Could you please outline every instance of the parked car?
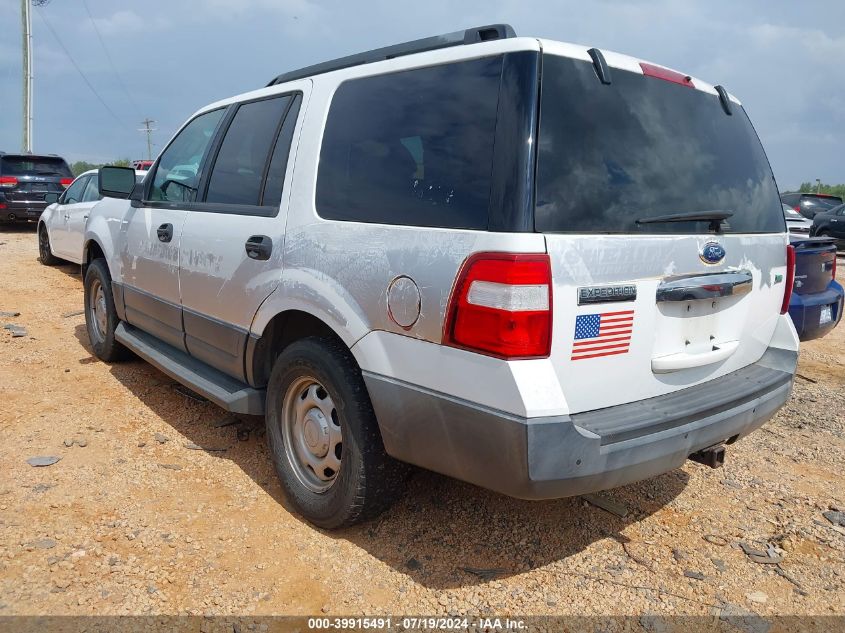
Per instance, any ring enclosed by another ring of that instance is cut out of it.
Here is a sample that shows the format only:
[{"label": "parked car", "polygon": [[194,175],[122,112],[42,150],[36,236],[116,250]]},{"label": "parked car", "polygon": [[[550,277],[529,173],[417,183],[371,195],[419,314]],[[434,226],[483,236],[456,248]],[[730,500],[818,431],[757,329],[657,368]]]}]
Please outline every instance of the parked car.
[{"label": "parked car", "polygon": [[816,213],[829,210],[831,208],[843,204],[843,201],[841,197],[828,194],[815,193],[787,193],[780,195],[781,201],[791,207],[797,212],[801,213],[805,217],[812,220]]},{"label": "parked car", "polygon": [[499,24],[390,47],[280,75],[261,89],[211,104],[195,112],[167,145],[141,187],[129,169],[103,166],[98,177],[106,198],[91,211],[84,238],[84,306],[91,347],[102,361],[117,361],[127,348],[226,410],[265,415],[272,458],[292,507],[317,525],[332,529],[371,517],[387,507],[402,488],[406,462],[518,497],[536,499],[583,494],[654,476],[694,459],[718,467],[729,444],[763,424],[790,397],[799,341],[786,313],[793,279],[784,219],[768,160],[741,104],[722,87],[619,54],[534,38],[514,38],[512,28]]},{"label": "parked car", "polygon": [[831,238],[819,238],[801,239],[793,236],[791,243],[795,250],[795,266],[794,289],[789,306],[789,313],[801,341],[811,340],[825,335],[837,325],[842,316],[844,290],[836,280],[836,240]]},{"label": "parked car", "polygon": [[845,241],[845,205],[839,205],[828,210],[817,213],[813,220],[811,231],[811,235],[821,237],[830,237],[834,238],[840,243]]},{"label": "parked car", "polygon": [[[63,260],[78,264],[82,264],[83,243],[85,224],[92,208],[102,199],[98,186],[97,170],[89,170],[77,177],[61,195],[54,192],[46,194],[45,201],[48,205],[41,215],[38,227],[39,260],[45,265],[56,265]],[[147,172],[143,171],[136,171],[136,182],[141,182]]]},{"label": "parked car", "polygon": [[0,152],[0,222],[19,222],[36,221],[46,206],[45,195],[52,192],[61,193],[73,180],[72,172],[64,159],[55,155],[16,154]]},{"label": "parked car", "polygon": [[792,234],[809,235],[813,224],[813,222],[802,215],[786,204],[782,204],[782,207],[788,231]]},{"label": "parked car", "polygon": [[154,162],[153,160],[136,160],[132,162],[132,167],[136,170],[144,171],[148,171]]}]

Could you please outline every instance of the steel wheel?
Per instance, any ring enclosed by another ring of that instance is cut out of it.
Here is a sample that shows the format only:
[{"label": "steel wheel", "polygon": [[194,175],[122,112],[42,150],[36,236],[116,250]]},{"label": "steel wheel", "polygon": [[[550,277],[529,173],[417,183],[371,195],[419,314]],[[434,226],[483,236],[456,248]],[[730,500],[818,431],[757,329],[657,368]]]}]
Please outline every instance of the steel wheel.
[{"label": "steel wheel", "polygon": [[88,308],[90,312],[93,333],[98,342],[104,342],[108,328],[108,310],[104,288],[99,280],[95,279],[91,286],[89,305]]},{"label": "steel wheel", "polygon": [[343,435],[336,407],[326,389],[314,378],[303,376],[294,381],[289,387],[283,399],[280,423],[286,456],[295,475],[302,485],[315,493],[324,493],[334,484],[341,467]]}]

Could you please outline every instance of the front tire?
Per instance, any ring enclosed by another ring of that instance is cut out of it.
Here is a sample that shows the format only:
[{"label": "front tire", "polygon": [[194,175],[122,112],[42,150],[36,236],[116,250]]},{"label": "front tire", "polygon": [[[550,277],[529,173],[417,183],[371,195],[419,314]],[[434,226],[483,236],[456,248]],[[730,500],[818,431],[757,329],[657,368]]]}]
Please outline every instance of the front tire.
[{"label": "front tire", "polygon": [[49,237],[45,224],[40,224],[38,228],[39,259],[42,265],[50,266],[54,266],[62,262],[61,260],[53,255],[50,244]]},{"label": "front tire", "polygon": [[111,362],[123,359],[128,355],[128,350],[116,340],[114,334],[119,321],[115,308],[111,288],[111,277],[104,259],[96,259],[88,265],[85,275],[84,284],[84,298],[86,326],[90,343],[95,355],[100,359],[107,362]]},{"label": "front tire", "polygon": [[268,442],[276,470],[288,499],[296,511],[320,528],[333,529],[349,526],[372,518],[387,509],[403,490],[408,471],[407,467],[386,454],[372,407],[361,373],[350,352],[339,340],[310,337],[291,343],[276,360],[268,384],[266,418]]}]

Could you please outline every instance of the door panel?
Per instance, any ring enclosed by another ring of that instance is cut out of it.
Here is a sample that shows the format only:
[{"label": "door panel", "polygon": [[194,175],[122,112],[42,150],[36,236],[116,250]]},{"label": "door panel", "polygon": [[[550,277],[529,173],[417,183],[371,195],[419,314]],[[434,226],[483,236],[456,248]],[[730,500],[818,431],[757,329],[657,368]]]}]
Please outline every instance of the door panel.
[{"label": "door panel", "polygon": [[151,179],[146,179],[145,201],[129,212],[122,226],[121,253],[123,274],[126,320],[180,350],[186,351],[182,315],[179,275],[180,253],[180,242],[187,213],[185,209],[195,202],[205,162],[226,109],[219,108],[199,115],[188,122],[177,134],[161,154]]},{"label": "door panel", "polygon": [[63,196],[63,204],[59,204],[54,214],[50,227],[51,247],[56,255],[65,258],[70,258],[72,251],[69,236],[69,215],[83,205],[83,194],[91,176],[82,176],[75,181],[66,191]]},{"label": "door panel", "polygon": [[245,379],[244,354],[250,326],[259,306],[276,287],[281,278],[288,187],[293,165],[292,140],[296,135],[300,95],[284,95],[275,98],[240,105],[224,138],[208,178],[208,202],[188,214],[181,240],[180,283],[187,350],[193,356],[239,379]]},{"label": "door panel", "polygon": [[[127,321],[185,352],[179,292],[179,242],[186,215],[184,210],[146,208],[132,208],[124,220],[121,257],[122,263],[126,317]],[[159,240],[158,229],[167,224],[173,226],[171,239],[166,241]]]}]

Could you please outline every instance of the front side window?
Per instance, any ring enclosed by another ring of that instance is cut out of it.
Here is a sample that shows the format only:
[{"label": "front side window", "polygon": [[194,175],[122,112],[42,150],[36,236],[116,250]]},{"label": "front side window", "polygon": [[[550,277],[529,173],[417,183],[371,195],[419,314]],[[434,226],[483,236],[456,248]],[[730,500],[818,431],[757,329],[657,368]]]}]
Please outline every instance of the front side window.
[{"label": "front side window", "polygon": [[487,229],[494,141],[502,60],[500,56],[350,80],[341,84],[334,95],[326,123],[317,178],[316,204],[319,215],[328,219],[417,226]]},{"label": "front side window", "polygon": [[84,176],[79,178],[69,186],[69,188],[65,191],[62,203],[65,204],[74,204],[82,201],[84,191],[91,177],[89,176]]},{"label": "front side window", "polygon": [[214,136],[215,130],[225,111],[221,108],[203,114],[195,118],[183,128],[161,155],[150,190],[148,198],[153,201],[193,202],[196,197],[199,180],[199,172],[200,164]]},{"label": "front side window", "polygon": [[649,76],[613,68],[611,85],[601,84],[591,63],[547,54],[543,58],[536,194],[535,229],[544,232],[599,233],[707,233],[710,222],[637,222],[662,216],[723,210],[733,215],[721,224],[723,232],[742,233],[783,232],[783,214],[772,172],[762,147],[743,109],[735,103],[730,117],[723,110],[717,96]]},{"label": "front side window", "polygon": [[240,104],[227,130],[210,175],[205,201],[211,203],[259,206],[265,169],[276,135],[280,121],[290,101],[289,95]]}]

